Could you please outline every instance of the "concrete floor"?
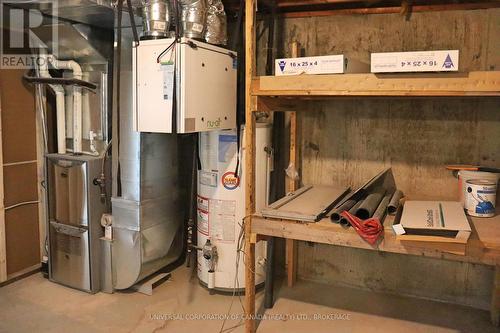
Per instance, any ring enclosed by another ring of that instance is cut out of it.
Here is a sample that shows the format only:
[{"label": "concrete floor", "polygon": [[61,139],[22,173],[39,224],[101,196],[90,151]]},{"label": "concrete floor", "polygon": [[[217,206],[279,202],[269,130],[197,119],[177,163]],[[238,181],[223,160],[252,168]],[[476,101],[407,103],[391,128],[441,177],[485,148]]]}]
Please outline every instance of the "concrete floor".
[{"label": "concrete floor", "polygon": [[[220,332],[222,321],[217,318],[197,321],[196,316],[214,316],[226,314],[232,299],[230,296],[214,295],[210,296],[188,269],[180,268],[174,271],[170,280],[157,288],[153,297],[131,292],[91,295],[52,283],[37,274],[0,288],[0,332],[177,332]],[[293,288],[280,286],[274,308],[265,312],[268,318],[260,322],[257,332],[386,332],[498,332],[490,325],[488,312],[465,307],[418,299],[376,293],[355,289],[336,287],[301,281]],[[224,332],[243,332],[243,322],[237,318],[226,322],[225,328],[234,328]],[[239,299],[235,296],[231,313],[237,317],[242,311]],[[263,293],[258,292],[258,306],[262,303]],[[178,321],[183,315],[192,317]]]}]

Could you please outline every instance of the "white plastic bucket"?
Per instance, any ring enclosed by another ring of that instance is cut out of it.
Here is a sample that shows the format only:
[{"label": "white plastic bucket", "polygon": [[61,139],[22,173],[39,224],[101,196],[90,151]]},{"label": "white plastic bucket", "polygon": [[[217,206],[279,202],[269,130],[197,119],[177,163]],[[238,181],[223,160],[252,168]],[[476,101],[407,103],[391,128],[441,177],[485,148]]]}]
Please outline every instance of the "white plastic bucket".
[{"label": "white plastic bucket", "polygon": [[466,187],[466,180],[479,179],[491,181],[497,184],[500,178],[500,174],[487,172],[475,171],[460,170],[458,173],[458,188],[459,200],[465,209]]},{"label": "white plastic bucket", "polygon": [[473,179],[465,181],[466,187],[466,192],[465,207],[468,215],[480,217],[491,217],[495,215],[495,208],[497,188],[497,183],[493,181],[478,179]]}]

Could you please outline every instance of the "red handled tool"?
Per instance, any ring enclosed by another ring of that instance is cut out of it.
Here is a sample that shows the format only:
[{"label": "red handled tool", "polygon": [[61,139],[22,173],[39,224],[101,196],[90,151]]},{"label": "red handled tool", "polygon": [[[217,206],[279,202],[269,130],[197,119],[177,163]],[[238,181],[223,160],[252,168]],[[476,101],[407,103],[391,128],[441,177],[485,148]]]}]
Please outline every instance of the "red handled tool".
[{"label": "red handled tool", "polygon": [[361,220],[361,219],[351,214],[347,211],[341,212],[341,216],[345,217],[353,227],[360,236],[371,245],[375,244],[380,237],[383,232],[383,227],[378,218],[370,218],[365,220]]}]

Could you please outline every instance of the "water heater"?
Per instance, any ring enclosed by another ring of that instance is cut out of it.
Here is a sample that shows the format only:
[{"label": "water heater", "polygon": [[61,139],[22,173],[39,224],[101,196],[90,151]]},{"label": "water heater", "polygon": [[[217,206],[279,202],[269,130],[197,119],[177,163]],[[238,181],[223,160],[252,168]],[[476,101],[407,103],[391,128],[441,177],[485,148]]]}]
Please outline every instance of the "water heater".
[{"label": "water heater", "polygon": [[[204,250],[198,252],[198,277],[202,284],[219,291],[243,290],[245,281],[244,272],[243,252],[238,252],[238,241],[245,215],[245,195],[244,158],[240,162],[240,166],[237,176],[235,172],[238,152],[237,145],[237,136],[235,130],[224,130],[200,133],[200,155],[201,169],[198,174],[197,221],[197,230],[198,246]],[[256,188],[256,209],[260,210],[266,206],[269,190],[269,178],[272,160],[270,152],[271,142],[271,127],[266,124],[257,124],[256,133]],[[256,285],[263,283],[265,278],[266,241],[259,241],[255,247],[256,262],[255,269],[256,276],[255,281]],[[211,249],[216,249],[211,253],[216,255],[214,264],[208,258]],[[244,157],[245,144],[244,141],[240,153]],[[239,255],[239,266],[235,267]],[[234,283],[237,275],[237,285]],[[243,129],[241,137],[244,138]]]}]

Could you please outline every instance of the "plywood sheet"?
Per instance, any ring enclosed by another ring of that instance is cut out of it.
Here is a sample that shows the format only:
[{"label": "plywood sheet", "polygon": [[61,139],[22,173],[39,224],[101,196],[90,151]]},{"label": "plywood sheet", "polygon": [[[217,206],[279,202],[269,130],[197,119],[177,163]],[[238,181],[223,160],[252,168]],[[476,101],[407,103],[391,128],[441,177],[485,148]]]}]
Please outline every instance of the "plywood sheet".
[{"label": "plywood sheet", "polygon": [[36,161],[32,163],[6,166],[4,168],[4,187],[5,195],[4,204],[6,207],[20,202],[38,200],[37,177],[37,166]]},{"label": "plywood sheet", "polygon": [[32,160],[36,160],[36,117],[34,99],[32,87],[25,85],[21,79],[25,70],[6,70],[0,70],[0,90],[2,106],[2,112],[1,116],[2,126],[3,156],[4,163],[9,163]]},{"label": "plywood sheet", "polygon": [[38,209],[37,204],[32,204],[5,211],[6,227],[6,234],[7,274],[10,275],[37,264],[40,262],[39,234],[38,217]]}]

